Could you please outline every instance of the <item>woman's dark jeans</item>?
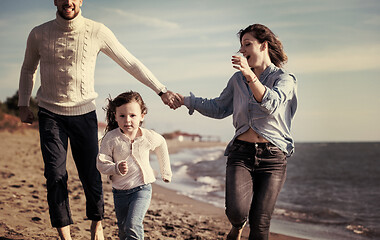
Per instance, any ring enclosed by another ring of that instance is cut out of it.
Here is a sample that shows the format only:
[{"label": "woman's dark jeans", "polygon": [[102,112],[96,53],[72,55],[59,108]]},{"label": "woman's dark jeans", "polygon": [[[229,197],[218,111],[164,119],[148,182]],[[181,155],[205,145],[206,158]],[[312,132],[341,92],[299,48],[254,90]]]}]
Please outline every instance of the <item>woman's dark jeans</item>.
[{"label": "woman's dark jeans", "polygon": [[233,226],[240,229],[248,219],[249,221],[250,231],[249,240],[268,239],[269,235],[270,220],[273,212],[278,195],[286,179],[286,167],[287,165],[286,154],[277,147],[270,143],[250,143],[238,140],[234,140],[227,162],[226,177],[226,215]]}]

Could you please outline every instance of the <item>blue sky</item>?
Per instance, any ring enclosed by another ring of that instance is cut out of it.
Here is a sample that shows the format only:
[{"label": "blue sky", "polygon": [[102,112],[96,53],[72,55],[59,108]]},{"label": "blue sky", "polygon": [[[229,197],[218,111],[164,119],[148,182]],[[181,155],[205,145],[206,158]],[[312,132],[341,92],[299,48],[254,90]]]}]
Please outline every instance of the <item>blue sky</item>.
[{"label": "blue sky", "polygon": [[[160,1],[133,1],[115,0],[111,1],[85,0],[82,9],[83,16],[103,23],[113,31],[121,43],[147,66],[169,89],[186,95],[191,91],[196,95],[210,98],[218,96],[235,70],[230,63],[231,55],[239,49],[239,43],[236,34],[240,29],[254,23],[262,23],[272,29],[282,41],[290,62],[284,66],[298,77],[299,106],[293,125],[292,131],[296,141],[380,141],[380,98],[378,92],[380,88],[380,2],[376,0],[286,0],[248,1],[203,0],[181,1],[176,0]],[[205,135],[219,136],[226,142],[233,136],[232,117],[221,120],[208,119],[198,114],[189,116],[185,107],[174,111],[163,105],[155,93],[134,79],[106,56],[102,52],[98,58],[95,76],[96,90],[99,94],[97,101],[99,121],[104,121],[104,114],[102,108],[106,104],[105,99],[110,95],[114,97],[125,90],[134,90],[141,93],[148,106],[148,113],[145,127],[153,129],[160,133],[178,130]],[[1,76],[0,102],[16,92],[28,34],[33,27],[55,18],[56,9],[52,0],[0,0],[0,70]],[[39,78],[38,76],[34,94],[38,88]]]}]

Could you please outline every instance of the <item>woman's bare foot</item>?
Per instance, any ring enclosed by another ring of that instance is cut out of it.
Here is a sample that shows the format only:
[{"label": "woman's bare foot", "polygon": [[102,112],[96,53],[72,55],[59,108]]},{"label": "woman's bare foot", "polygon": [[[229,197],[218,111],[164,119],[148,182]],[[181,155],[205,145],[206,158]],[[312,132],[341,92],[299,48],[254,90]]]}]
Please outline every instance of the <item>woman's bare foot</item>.
[{"label": "woman's bare foot", "polygon": [[233,226],[232,227],[230,231],[227,236],[227,240],[240,240],[241,238],[241,237],[244,227],[246,223],[244,223],[244,225],[239,229]]}]

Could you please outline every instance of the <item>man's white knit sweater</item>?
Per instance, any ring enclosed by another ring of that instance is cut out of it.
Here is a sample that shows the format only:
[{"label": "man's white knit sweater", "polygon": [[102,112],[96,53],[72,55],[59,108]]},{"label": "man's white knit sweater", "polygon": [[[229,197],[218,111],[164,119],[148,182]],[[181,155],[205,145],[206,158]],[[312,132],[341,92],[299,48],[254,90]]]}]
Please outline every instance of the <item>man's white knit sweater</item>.
[{"label": "man's white knit sweater", "polygon": [[71,116],[84,114],[96,109],[95,102],[95,98],[99,95],[95,92],[94,85],[94,75],[97,55],[101,51],[107,55],[138,80],[158,93],[165,88],[147,68],[125,49],[119,42],[111,31],[102,24],[83,17],[81,13],[72,20],[65,20],[57,12],[56,19],[43,24],[34,28],[31,32],[28,38],[24,61],[22,65],[19,88],[19,106],[28,106],[35,80],[35,75],[38,64],[40,63],[41,85],[37,93],[37,98],[39,106],[57,114]]}]

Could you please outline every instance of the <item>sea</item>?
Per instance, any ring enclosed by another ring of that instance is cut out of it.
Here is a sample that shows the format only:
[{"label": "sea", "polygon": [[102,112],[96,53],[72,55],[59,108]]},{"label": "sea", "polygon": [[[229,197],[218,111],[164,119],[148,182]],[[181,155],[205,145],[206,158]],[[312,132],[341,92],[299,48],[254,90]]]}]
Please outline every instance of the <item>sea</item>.
[{"label": "sea", "polygon": [[[287,178],[284,186],[279,196],[271,225],[270,231],[308,239],[324,240],[328,239],[339,240],[355,239],[359,240],[372,239],[380,239],[380,142],[335,142],[333,143],[296,143],[296,152],[288,159]],[[200,201],[207,202],[224,209],[226,156],[223,156],[224,147],[214,147],[212,148],[203,148],[187,149],[170,155],[173,174],[172,182],[168,184],[158,180],[157,184]],[[158,170],[158,164],[153,153],[151,161],[153,168]]]}]

